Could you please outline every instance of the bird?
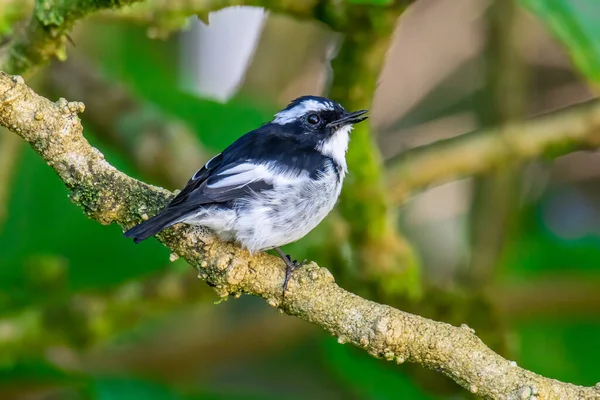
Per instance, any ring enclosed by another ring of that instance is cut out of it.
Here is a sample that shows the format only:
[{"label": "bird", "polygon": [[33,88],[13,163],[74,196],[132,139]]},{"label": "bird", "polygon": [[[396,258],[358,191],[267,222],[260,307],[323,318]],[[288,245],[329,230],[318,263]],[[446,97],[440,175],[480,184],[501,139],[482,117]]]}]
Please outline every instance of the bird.
[{"label": "bird", "polygon": [[280,247],[299,240],[316,227],[333,209],[340,195],[344,178],[348,171],[346,155],[353,125],[368,118],[366,109],[348,113],[339,103],[320,96],[307,95],[294,99],[270,121],[240,137],[224,150],[212,158],[193,175],[182,190],[156,215],[126,231],[124,235],[138,243],[177,223],[207,227],[223,240],[236,242],[252,253],[274,249],[287,266],[282,290],[284,298],[292,272],[302,265],[283,252]]}]

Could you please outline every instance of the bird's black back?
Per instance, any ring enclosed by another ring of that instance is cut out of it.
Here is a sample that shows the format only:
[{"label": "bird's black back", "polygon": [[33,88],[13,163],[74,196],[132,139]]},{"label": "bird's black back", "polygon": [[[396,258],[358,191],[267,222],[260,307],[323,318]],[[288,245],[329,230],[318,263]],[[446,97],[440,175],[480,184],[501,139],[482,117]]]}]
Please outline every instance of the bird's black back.
[{"label": "bird's black back", "polygon": [[178,207],[198,206],[219,203],[225,203],[272,187],[269,182],[261,181],[255,181],[236,190],[232,190],[215,193],[207,189],[206,182],[227,170],[244,163],[267,164],[277,165],[281,173],[298,174],[302,171],[308,171],[310,178],[315,178],[332,164],[332,160],[315,150],[316,141],[312,138],[306,138],[298,126],[297,130],[287,125],[284,134],[280,125],[269,123],[240,137],[221,153],[213,158],[194,175],[188,182],[185,188],[175,197],[164,211]]}]

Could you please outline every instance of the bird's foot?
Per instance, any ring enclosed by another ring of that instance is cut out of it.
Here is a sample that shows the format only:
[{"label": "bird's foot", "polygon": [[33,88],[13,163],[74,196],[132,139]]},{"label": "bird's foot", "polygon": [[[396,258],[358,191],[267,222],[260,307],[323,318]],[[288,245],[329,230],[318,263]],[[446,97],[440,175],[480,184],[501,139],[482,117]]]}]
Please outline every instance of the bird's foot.
[{"label": "bird's foot", "polygon": [[299,262],[296,260],[292,260],[290,255],[286,255],[286,260],[284,260],[284,261],[286,265],[286,270],[284,282],[283,287],[283,292],[282,294],[284,298],[286,293],[288,284],[291,277],[295,270],[296,270],[306,263],[307,261],[306,259],[301,262]]},{"label": "bird's foot", "polygon": [[306,259],[300,263],[296,260],[292,260],[291,256],[285,254],[280,248],[276,247],[274,249],[286,265],[286,270],[285,277],[283,285],[283,290],[282,295],[284,299],[289,281],[294,271],[300,267],[308,261]]}]

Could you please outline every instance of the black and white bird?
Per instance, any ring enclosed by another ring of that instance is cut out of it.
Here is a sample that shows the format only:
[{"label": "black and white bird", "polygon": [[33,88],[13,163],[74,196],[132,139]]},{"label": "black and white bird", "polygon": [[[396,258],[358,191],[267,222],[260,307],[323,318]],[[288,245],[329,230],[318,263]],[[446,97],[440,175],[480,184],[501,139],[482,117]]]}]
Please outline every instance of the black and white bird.
[{"label": "black and white bird", "polygon": [[300,265],[283,253],[279,247],[302,238],[319,224],[333,208],[340,194],[344,177],[347,172],[346,154],[353,125],[366,119],[367,110],[348,112],[336,102],[318,96],[304,96],[294,100],[284,109],[275,115],[273,120],[242,136],[223,151],[210,160],[192,176],[185,187],[160,213],[125,232],[125,236],[138,243],[177,223],[184,223],[208,227],[224,240],[234,240],[251,252],[274,249],[287,265],[283,288],[284,295],[291,272]]}]

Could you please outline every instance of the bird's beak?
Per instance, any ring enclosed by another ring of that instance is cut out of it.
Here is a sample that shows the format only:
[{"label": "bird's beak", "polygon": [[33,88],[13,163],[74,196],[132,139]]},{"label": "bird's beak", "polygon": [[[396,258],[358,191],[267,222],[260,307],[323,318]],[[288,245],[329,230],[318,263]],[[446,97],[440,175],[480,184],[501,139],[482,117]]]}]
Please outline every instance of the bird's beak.
[{"label": "bird's beak", "polygon": [[355,124],[365,120],[369,116],[362,116],[368,112],[368,110],[361,110],[355,112],[347,113],[340,119],[329,123],[327,126],[330,127],[335,127],[343,125],[351,124]]}]

